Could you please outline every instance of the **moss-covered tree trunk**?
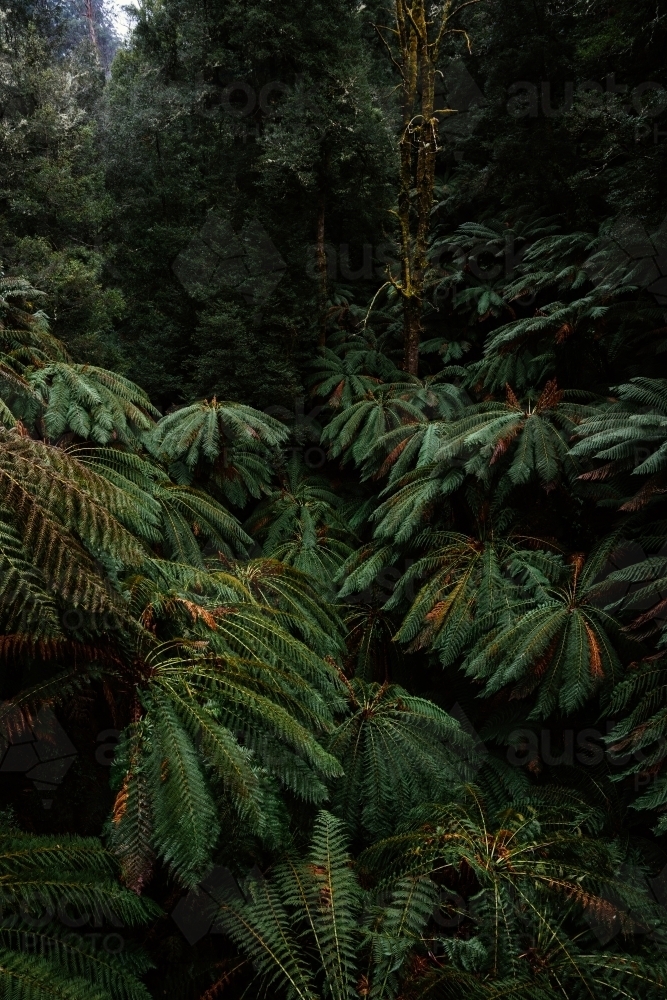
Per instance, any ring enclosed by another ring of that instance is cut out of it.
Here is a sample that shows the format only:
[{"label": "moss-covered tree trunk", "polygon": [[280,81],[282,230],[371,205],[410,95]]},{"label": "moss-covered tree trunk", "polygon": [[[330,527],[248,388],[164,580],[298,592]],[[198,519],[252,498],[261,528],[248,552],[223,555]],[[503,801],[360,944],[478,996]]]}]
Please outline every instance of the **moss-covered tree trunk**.
[{"label": "moss-covered tree trunk", "polygon": [[431,211],[433,203],[436,160],[438,148],[438,113],[447,110],[435,108],[435,79],[443,38],[452,31],[448,23],[460,8],[452,12],[452,0],[446,0],[435,18],[429,20],[429,6],[425,0],[395,0],[395,27],[392,31],[393,41],[380,32],[402,76],[402,123],[400,139],[400,179],[398,210],[401,250],[401,277],[394,283],[403,300],[404,336],[404,369],[411,374],[418,374],[420,346]]}]

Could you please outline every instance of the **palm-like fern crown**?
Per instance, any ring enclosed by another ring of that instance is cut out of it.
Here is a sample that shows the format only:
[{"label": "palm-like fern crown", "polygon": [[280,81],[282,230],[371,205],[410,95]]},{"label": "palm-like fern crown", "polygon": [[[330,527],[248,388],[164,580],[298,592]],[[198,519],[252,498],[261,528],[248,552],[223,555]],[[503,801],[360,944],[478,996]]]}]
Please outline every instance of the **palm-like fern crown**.
[{"label": "palm-like fern crown", "polygon": [[597,582],[608,553],[603,546],[586,561],[581,554],[572,558],[568,575],[560,585],[543,587],[526,599],[517,601],[506,609],[498,608],[479,618],[477,624],[479,639],[466,655],[462,668],[475,680],[485,682],[484,692],[487,696],[511,686],[512,698],[524,698],[537,694],[529,719],[547,716],[557,708],[565,712],[576,710],[602,686],[611,689],[622,677],[622,665],[618,650],[624,646],[619,624],[604,608],[604,585]]},{"label": "palm-like fern crown", "polygon": [[378,384],[384,381],[398,381],[399,375],[386,357],[379,352],[370,352],[364,349],[346,345],[347,349],[342,356],[329,348],[325,348],[316,363],[316,370],[312,378],[314,394],[325,398],[332,409],[347,408],[354,402],[376,388]]},{"label": "palm-like fern crown", "polygon": [[555,381],[550,380],[536,399],[528,397],[522,404],[508,384],[505,401],[484,402],[463,407],[453,388],[449,391],[459,412],[452,412],[447,420],[413,422],[414,426],[400,427],[381,435],[375,445],[375,463],[383,472],[393,468],[390,484],[402,485],[399,476],[404,476],[412,467],[443,478],[458,468],[488,482],[496,469],[507,476],[513,486],[523,485],[535,477],[548,489],[552,488],[562,475],[572,480],[580,471],[568,448],[568,440],[583,418],[595,412],[590,406],[566,402]]},{"label": "palm-like fern crown", "polygon": [[407,591],[417,581],[423,582],[397,634],[399,640],[410,643],[411,650],[429,647],[437,651],[443,666],[451,666],[474,639],[479,619],[506,611],[514,604],[530,596],[538,602],[565,571],[560,558],[548,550],[527,547],[532,540],[503,532],[503,517],[498,517],[496,529],[480,520],[478,536],[468,536],[452,532],[425,531],[415,541],[416,547],[427,549],[426,554],[415,562],[403,576],[387,606],[391,608],[403,605]]},{"label": "palm-like fern crown", "polygon": [[39,368],[27,376],[27,382],[44,403],[44,409],[42,417],[48,438],[55,439],[68,432],[84,440],[92,441],[102,445],[114,440],[133,449],[139,446],[141,438],[150,431],[159,412],[150,402],[146,394],[130,381],[119,375],[93,366],[54,362]]},{"label": "palm-like fern crown", "polygon": [[[332,457],[342,456],[343,464],[351,460],[363,469],[363,476],[386,473],[407,447],[411,453],[419,454],[426,426],[431,421],[446,418],[450,420],[461,411],[463,400],[459,390],[449,383],[436,378],[424,380],[404,376],[401,380],[381,384],[360,394],[339,412],[323,430],[322,442],[330,445]],[[416,442],[410,439],[417,434]]]},{"label": "palm-like fern crown", "polygon": [[160,415],[144,392],[123,376],[94,366],[73,364],[62,344],[49,333],[48,321],[43,313],[32,311],[32,301],[42,294],[22,279],[0,279],[0,371],[10,394],[3,404],[2,418],[6,426],[13,426],[17,416],[32,428],[39,418],[46,437],[53,439],[68,434],[103,444],[115,440],[134,448],[139,444],[139,438],[153,427],[152,417]]},{"label": "palm-like fern crown", "polygon": [[173,482],[160,465],[144,457],[115,448],[95,448],[84,446],[69,450],[82,463],[139,501],[154,512],[157,533],[152,540],[159,542],[165,555],[179,562],[203,568],[204,564],[201,541],[213,546],[224,556],[245,555],[253,540],[241,527],[238,520],[221,504],[208,494],[192,487]]},{"label": "palm-like fern crown", "polygon": [[397,685],[370,683],[355,678],[348,686],[351,715],[336,728],[327,745],[329,750],[340,760],[345,776],[334,785],[334,808],[354,835],[362,831],[372,839],[390,834],[403,816],[422,801],[436,799],[448,788],[460,781],[472,752],[472,742],[455,720],[428,700],[413,697]]},{"label": "palm-like fern crown", "polygon": [[[512,302],[517,292],[509,289],[505,259],[509,247],[521,267],[530,246],[558,230],[554,220],[546,218],[464,223],[454,232],[434,239],[431,245],[429,256],[435,266],[427,279],[436,297],[456,290],[455,308],[458,312],[468,314],[470,324],[482,322],[492,316],[513,315]],[[427,350],[441,349],[443,338],[436,338],[425,345]],[[525,286],[519,290],[525,294]]]},{"label": "palm-like fern crown", "polygon": [[198,466],[204,479],[208,476],[215,487],[234,504],[243,507],[250,496],[257,498],[267,487],[270,480],[270,467],[268,460],[277,447],[287,439],[288,431],[278,420],[241,403],[220,401],[215,398],[181,408],[164,417],[158,424],[147,442],[149,448],[159,459],[174,465],[177,478],[190,484]]},{"label": "palm-like fern crown", "polygon": [[[332,729],[334,711],[342,709],[341,682],[333,667],[293,636],[302,613],[294,603],[283,609],[259,604],[240,576],[223,572],[209,574],[177,563],[145,563],[145,575],[131,579],[131,607],[150,634],[164,641],[144,654],[136,721],[127,731],[117,766],[119,792],[110,833],[129,885],[141,886],[150,875],[154,853],[169,864],[181,880],[191,885],[206,873],[220,828],[216,803],[221,795],[230,803],[251,832],[268,843],[279,841],[284,832],[275,824],[281,786],[308,801],[323,801],[329,794],[324,780],[340,774],[340,764],[316,741]],[[316,627],[304,617],[300,629],[307,634]]]},{"label": "palm-like fern crown", "polygon": [[[485,359],[475,372],[491,388],[493,368],[503,353],[525,354],[548,361],[555,347],[574,337],[585,343],[587,337],[595,336],[600,319],[617,321],[620,332],[614,345],[616,351],[632,350],[632,343],[623,344],[623,318],[638,308],[624,300],[629,292],[636,291],[639,277],[634,262],[614,260],[615,249],[604,232],[597,236],[589,233],[543,235],[524,250],[514,275],[508,282],[502,294],[507,306],[525,296],[539,294],[543,303],[526,318],[514,319],[497,329],[488,337],[485,347]],[[639,306],[648,317],[651,311],[651,304],[643,303]]]},{"label": "palm-like fern crown", "polygon": [[434,457],[436,462],[461,461],[465,469],[481,478],[488,478],[494,468],[506,455],[507,474],[513,485],[525,484],[533,475],[547,488],[552,487],[562,474],[572,479],[579,471],[570,454],[567,445],[568,439],[583,417],[592,412],[590,407],[565,402],[556,380],[548,381],[535,403],[529,399],[522,404],[508,385],[506,403],[481,403],[471,407],[468,413],[451,425],[439,451]]}]

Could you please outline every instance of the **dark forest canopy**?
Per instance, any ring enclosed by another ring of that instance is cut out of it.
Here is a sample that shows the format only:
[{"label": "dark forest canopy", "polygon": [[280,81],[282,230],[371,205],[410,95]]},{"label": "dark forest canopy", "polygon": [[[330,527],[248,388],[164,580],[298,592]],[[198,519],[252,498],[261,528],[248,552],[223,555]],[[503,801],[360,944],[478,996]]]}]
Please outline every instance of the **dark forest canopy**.
[{"label": "dark forest canopy", "polygon": [[113,9],[98,0],[6,2],[0,18],[0,992],[8,1000],[210,1000],[253,995],[290,1000],[664,999],[667,991],[667,8],[666,0],[477,0],[428,4],[423,0],[146,0],[133,10],[131,36],[119,38]]}]

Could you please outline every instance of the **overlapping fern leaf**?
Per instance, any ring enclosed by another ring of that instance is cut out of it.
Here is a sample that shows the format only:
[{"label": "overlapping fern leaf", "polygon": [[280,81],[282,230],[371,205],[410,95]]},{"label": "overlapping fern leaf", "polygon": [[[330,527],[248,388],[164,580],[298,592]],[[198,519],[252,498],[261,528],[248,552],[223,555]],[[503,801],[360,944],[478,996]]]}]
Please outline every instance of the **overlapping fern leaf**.
[{"label": "overlapping fern leaf", "polygon": [[[397,878],[417,880],[427,876],[439,884],[439,907],[427,936],[430,948],[441,955],[434,981],[440,976],[443,995],[457,983],[465,995],[484,996],[484,985],[496,988],[487,995],[510,996],[531,986],[544,996],[583,995],[602,998],[611,994],[659,996],[664,987],[667,965],[659,959],[653,965],[654,947],[641,939],[661,940],[665,929],[663,912],[650,893],[646,870],[626,855],[626,848],[619,843],[583,835],[578,817],[562,803],[558,807],[504,806],[498,814],[488,809],[478,789],[471,785],[447,805],[421,805],[394,836],[371,847],[360,858],[361,865],[375,872],[380,886],[392,887]],[[621,926],[629,936],[636,932],[630,953],[617,940],[607,951],[599,943],[613,939]]]},{"label": "overlapping fern leaf", "polygon": [[246,525],[249,532],[262,542],[265,555],[282,561],[320,580],[324,587],[332,579],[345,559],[350,555],[354,538],[342,514],[342,498],[331,490],[324,478],[309,473],[295,453],[281,472],[279,485],[260,503]]},{"label": "overlapping fern leaf", "polygon": [[[105,562],[118,568],[140,565],[147,556],[147,543],[157,538],[155,512],[132,495],[112,484],[63,450],[28,437],[18,429],[0,430],[0,488],[3,498],[3,558],[8,568],[2,603],[6,620],[18,618],[37,600],[46,609],[41,623],[32,615],[37,634],[58,634],[51,608],[54,594],[66,605],[93,613],[113,609],[117,604],[113,590],[106,582]],[[50,600],[45,599],[44,592],[51,592]]]},{"label": "overlapping fern leaf", "polygon": [[5,277],[0,271],[0,351],[4,373],[23,374],[29,367],[53,360],[68,360],[67,352],[62,343],[50,334],[47,316],[43,311],[34,309],[34,303],[44,298],[44,293],[33,287],[26,279],[19,277]]},{"label": "overlapping fern leaf", "polygon": [[352,995],[358,978],[359,926],[363,893],[351,867],[348,847],[341,823],[328,813],[320,812],[316,818],[310,850],[305,858],[289,857],[275,867],[269,878],[250,878],[243,884],[246,900],[222,899],[217,917],[218,923],[253,961],[258,979],[265,989],[304,1000],[326,997],[336,1000],[345,1000]]},{"label": "overlapping fern leaf", "polygon": [[158,464],[138,455],[116,448],[97,448],[83,446],[71,451],[82,463],[107,479],[154,513],[158,534],[154,540],[160,543],[164,555],[180,563],[187,563],[200,568],[204,567],[203,543],[212,546],[225,556],[246,555],[252,540],[241,526],[237,518],[209,494],[193,487],[173,482]]},{"label": "overlapping fern leaf", "polygon": [[[408,379],[405,375],[402,381],[380,384],[364,393],[334,416],[322,432],[322,443],[329,446],[332,457],[342,456],[342,465],[351,460],[361,469],[364,478],[374,474],[381,475],[388,471],[407,445],[410,454],[418,453],[423,441],[424,426],[428,421],[451,416],[462,407],[460,394],[455,387],[438,379],[421,381],[415,377]],[[413,424],[420,432],[415,443],[411,441]]]},{"label": "overlapping fern leaf", "polygon": [[150,681],[141,696],[143,718],[129,730],[117,761],[119,790],[110,829],[111,846],[119,858],[128,884],[139,888],[149,876],[153,854],[164,860],[184,884],[195,885],[209,869],[220,831],[218,802],[222,796],[231,804],[249,831],[269,845],[279,843],[284,832],[270,826],[281,787],[286,787],[307,801],[322,802],[328,794],[324,780],[340,774],[338,763],[320,747],[312,731],[327,731],[326,714],[318,719],[304,683],[298,693],[278,671],[256,663],[219,657],[190,657],[182,655],[154,665]]},{"label": "overlapping fern leaf", "polygon": [[444,790],[461,781],[472,755],[472,742],[456,720],[428,700],[411,696],[397,685],[370,683],[355,678],[348,685],[350,715],[339,724],[326,746],[341,762],[345,775],[335,783],[333,795],[334,810],[346,823],[349,830],[355,835],[362,833],[371,840],[390,834],[405,814],[421,802],[437,799]]},{"label": "overlapping fern leaf", "polygon": [[366,345],[345,344],[342,352],[336,352],[327,347],[319,355],[315,364],[316,370],[312,378],[314,394],[324,398],[333,410],[347,408],[369,391],[373,391],[380,383],[397,381],[400,376],[388,358],[379,351],[366,349]]},{"label": "overlapping fern leaf", "polygon": [[642,811],[651,811],[657,814],[657,833],[664,833],[667,829],[667,775],[664,770],[667,757],[667,656],[662,651],[631,667],[623,681],[615,688],[610,701],[610,713],[621,718],[608,736],[609,752],[623,769],[612,778],[619,781],[625,780],[628,775],[639,776],[643,779],[640,786],[645,790],[635,798],[632,807]]},{"label": "overlapping fern leaf", "polygon": [[[50,334],[47,318],[43,313],[30,311],[24,307],[26,299],[38,298],[41,294],[21,279],[0,279],[0,298],[0,383],[5,383],[2,417],[6,426],[12,426],[17,417],[33,429],[38,427],[41,435],[52,440],[68,435],[104,444],[114,440],[135,448],[140,438],[150,430],[159,412],[140,388],[119,374],[93,366],[72,363],[63,345]],[[14,321],[11,329],[6,325],[8,320]]]},{"label": "overlapping fern leaf", "polygon": [[[4,815],[0,846],[0,899],[2,906],[0,921],[0,991],[3,996],[25,1000],[148,1000],[150,994],[138,977],[151,966],[145,957],[128,944],[116,953],[94,946],[100,934],[93,934],[86,938],[85,926],[104,927],[115,936],[141,924],[160,913],[156,906],[122,887],[118,881],[115,861],[97,840],[61,835],[57,837],[37,836],[18,831],[9,818]],[[73,923],[80,929],[72,933]]]},{"label": "overlapping fern leaf", "polygon": [[[594,459],[596,463],[594,470],[585,474],[583,478],[596,479],[606,478],[627,471],[637,475],[657,476],[667,468],[667,382],[662,379],[637,377],[612,390],[616,397],[615,401],[600,407],[599,412],[584,419],[576,430],[577,443],[571,449],[572,456]],[[660,486],[659,482],[644,485],[642,489],[650,495],[652,484],[655,491]],[[625,508],[631,510],[637,505],[630,502]]]}]

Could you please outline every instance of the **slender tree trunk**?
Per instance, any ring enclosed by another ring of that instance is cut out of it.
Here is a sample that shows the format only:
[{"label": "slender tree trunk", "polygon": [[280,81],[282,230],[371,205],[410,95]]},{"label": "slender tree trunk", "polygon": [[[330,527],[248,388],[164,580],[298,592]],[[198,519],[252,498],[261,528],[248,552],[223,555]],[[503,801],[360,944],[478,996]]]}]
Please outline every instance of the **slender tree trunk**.
[{"label": "slender tree trunk", "polygon": [[430,222],[434,193],[436,158],[438,147],[438,113],[449,109],[435,109],[435,80],[442,41],[446,35],[459,29],[450,28],[449,23],[462,7],[478,0],[466,0],[452,13],[452,0],[446,0],[435,15],[427,0],[394,0],[395,27],[390,30],[388,38],[377,28],[402,76],[402,125],[400,141],[400,177],[398,201],[398,215],[401,249],[401,280],[392,282],[403,299],[404,370],[418,376],[423,310],[430,230]]},{"label": "slender tree trunk", "polygon": [[419,348],[421,340],[422,326],[422,303],[415,295],[408,298],[404,298],[403,303],[404,329],[404,356],[403,367],[405,371],[411,374],[418,375],[419,365]]},{"label": "slender tree trunk", "polygon": [[328,295],[327,264],[325,241],[325,209],[326,205],[324,192],[321,192],[318,204],[316,256],[319,279],[319,323],[318,348],[324,349],[326,342],[326,325],[327,321],[326,310]]},{"label": "slender tree trunk", "polygon": [[88,22],[89,31],[91,42],[95,50],[98,62],[100,61],[100,56],[98,43],[94,23],[94,13],[93,11],[92,0],[85,0],[86,17]]}]

